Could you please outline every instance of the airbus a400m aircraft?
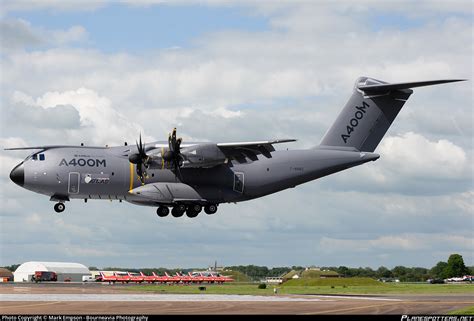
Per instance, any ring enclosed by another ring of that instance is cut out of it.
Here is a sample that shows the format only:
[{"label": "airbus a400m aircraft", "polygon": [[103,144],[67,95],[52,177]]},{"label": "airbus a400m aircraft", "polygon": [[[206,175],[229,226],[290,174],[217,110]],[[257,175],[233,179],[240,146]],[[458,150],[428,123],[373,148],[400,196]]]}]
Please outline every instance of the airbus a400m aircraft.
[{"label": "airbus a400m aircraft", "polygon": [[112,147],[50,146],[12,148],[8,150],[37,150],[11,170],[10,178],[13,182],[29,190],[49,196],[51,201],[57,202],[54,207],[56,212],[64,212],[66,201],[73,199],[99,199],[127,201],[134,204],[157,207],[157,216],[164,217],[170,213],[175,217],[181,217],[185,212],[188,217],[195,217],[203,210],[208,214],[216,213],[219,203],[246,201],[284,190],[379,158],[374,151],[412,92],[411,88],[460,81],[456,79],[391,84],[368,77],[360,77],[355,83],[353,94],[318,146],[304,150],[275,150],[274,145],[296,141],[292,139],[229,143],[186,143],[176,136],[176,128],[169,136],[168,142],[142,143],[141,136],[137,144]]}]

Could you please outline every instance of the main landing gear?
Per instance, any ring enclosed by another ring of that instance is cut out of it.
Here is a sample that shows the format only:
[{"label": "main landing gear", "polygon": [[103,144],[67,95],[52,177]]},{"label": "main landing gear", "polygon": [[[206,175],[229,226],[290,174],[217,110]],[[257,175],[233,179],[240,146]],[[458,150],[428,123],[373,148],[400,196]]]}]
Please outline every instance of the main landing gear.
[{"label": "main landing gear", "polygon": [[[182,217],[185,213],[189,218],[193,218],[197,217],[202,210],[203,206],[199,204],[193,204],[187,205],[181,204],[177,204],[172,207],[171,212],[172,217]],[[157,208],[157,215],[160,217],[167,217],[170,212],[168,206],[162,205]],[[217,212],[217,204],[208,204],[204,206],[204,210],[206,214],[213,214]]]},{"label": "main landing gear", "polygon": [[58,213],[60,213],[64,211],[65,209],[65,204],[63,203],[56,203],[54,206],[54,210]]}]

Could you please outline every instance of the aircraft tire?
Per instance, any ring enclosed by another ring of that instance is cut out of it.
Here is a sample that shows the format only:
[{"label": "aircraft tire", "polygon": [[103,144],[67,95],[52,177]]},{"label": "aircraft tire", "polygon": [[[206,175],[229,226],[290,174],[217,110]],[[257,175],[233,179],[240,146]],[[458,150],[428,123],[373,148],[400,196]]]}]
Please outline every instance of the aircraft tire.
[{"label": "aircraft tire", "polygon": [[204,209],[205,213],[209,215],[214,214],[217,212],[217,205],[215,204],[209,204],[204,207]]},{"label": "aircraft tire", "polygon": [[173,207],[171,211],[171,214],[172,216],[177,218],[183,216],[184,212],[181,208],[182,207],[178,205],[178,206]]},{"label": "aircraft tire", "polygon": [[190,207],[194,210],[192,211],[196,212],[198,215],[202,210],[202,205],[198,204],[195,204]]},{"label": "aircraft tire", "polygon": [[160,217],[166,217],[169,213],[170,211],[168,207],[166,206],[159,206],[157,210],[157,215]]},{"label": "aircraft tire", "polygon": [[58,213],[60,213],[64,211],[65,209],[65,205],[62,203],[58,203],[54,205],[54,210]]},{"label": "aircraft tire", "polygon": [[200,213],[196,211],[195,212],[194,206],[195,205],[191,206],[186,210],[186,214],[189,218],[193,218],[198,217],[196,216]]}]

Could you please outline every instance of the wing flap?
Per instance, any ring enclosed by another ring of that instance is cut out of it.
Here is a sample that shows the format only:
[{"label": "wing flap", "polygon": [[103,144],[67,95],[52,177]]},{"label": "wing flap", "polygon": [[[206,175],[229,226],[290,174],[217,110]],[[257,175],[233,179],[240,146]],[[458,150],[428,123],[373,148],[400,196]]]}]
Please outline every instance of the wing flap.
[{"label": "wing flap", "polygon": [[273,144],[292,142],[296,141],[296,139],[279,139],[277,140],[247,142],[221,143],[217,143],[217,146],[228,159],[233,159],[240,163],[246,163],[247,160],[254,161],[258,160],[258,155],[262,154],[267,158],[271,158],[271,152],[275,151]]}]

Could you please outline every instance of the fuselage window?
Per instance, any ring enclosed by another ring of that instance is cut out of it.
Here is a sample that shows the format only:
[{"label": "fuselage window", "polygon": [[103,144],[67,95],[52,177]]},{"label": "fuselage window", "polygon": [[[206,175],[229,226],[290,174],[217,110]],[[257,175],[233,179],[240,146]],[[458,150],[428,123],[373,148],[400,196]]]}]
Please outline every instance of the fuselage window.
[{"label": "fuselage window", "polygon": [[36,161],[38,158],[37,159],[37,154],[33,154],[35,155],[32,155],[32,160]]},{"label": "fuselage window", "polygon": [[39,159],[40,161],[44,161],[45,159],[45,155],[43,154],[39,154]]}]

